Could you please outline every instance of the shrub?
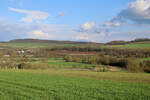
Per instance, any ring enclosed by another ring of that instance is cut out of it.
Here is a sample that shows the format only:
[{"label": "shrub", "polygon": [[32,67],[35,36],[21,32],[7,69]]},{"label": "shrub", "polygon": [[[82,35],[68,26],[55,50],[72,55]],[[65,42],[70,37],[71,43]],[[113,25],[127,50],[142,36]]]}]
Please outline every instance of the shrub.
[{"label": "shrub", "polygon": [[21,63],[17,65],[21,65],[21,68],[19,69],[44,69],[48,68],[48,65],[43,63]]},{"label": "shrub", "polygon": [[140,60],[132,58],[129,58],[127,62],[127,66],[126,66],[128,71],[135,72],[143,72],[144,71],[142,67],[141,65],[140,67],[141,63]]},{"label": "shrub", "polygon": [[144,72],[146,72],[150,73],[150,61],[143,61],[142,65],[143,67]]}]

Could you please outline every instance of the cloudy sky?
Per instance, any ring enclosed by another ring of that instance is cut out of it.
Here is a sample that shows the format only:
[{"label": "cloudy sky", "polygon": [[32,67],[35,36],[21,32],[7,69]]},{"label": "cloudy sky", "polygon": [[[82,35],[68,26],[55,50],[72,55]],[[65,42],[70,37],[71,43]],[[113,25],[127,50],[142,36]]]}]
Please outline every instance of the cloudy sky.
[{"label": "cloudy sky", "polygon": [[150,0],[0,0],[0,41],[8,41],[12,39],[29,38],[39,39],[60,40],[85,41],[100,42],[106,42],[114,40],[132,40],[136,38],[150,38]]}]

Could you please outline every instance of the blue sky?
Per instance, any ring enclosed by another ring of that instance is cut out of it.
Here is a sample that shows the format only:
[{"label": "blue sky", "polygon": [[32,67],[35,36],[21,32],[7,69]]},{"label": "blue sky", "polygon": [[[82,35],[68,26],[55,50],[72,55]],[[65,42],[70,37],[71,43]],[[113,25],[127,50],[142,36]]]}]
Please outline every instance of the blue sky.
[{"label": "blue sky", "polygon": [[23,38],[36,38],[40,39],[61,40],[85,41],[102,42],[106,42],[114,40],[131,40],[137,38],[150,38],[149,28],[150,24],[150,0],[1,0],[0,5],[1,9],[0,10],[0,41],[7,41],[12,39]]}]

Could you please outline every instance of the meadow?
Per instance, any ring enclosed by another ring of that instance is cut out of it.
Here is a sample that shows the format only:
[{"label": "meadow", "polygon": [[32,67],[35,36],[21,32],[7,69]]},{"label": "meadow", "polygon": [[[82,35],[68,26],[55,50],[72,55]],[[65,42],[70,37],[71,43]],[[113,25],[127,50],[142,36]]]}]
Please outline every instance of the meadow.
[{"label": "meadow", "polygon": [[145,61],[150,61],[150,58],[143,58],[140,60]]},{"label": "meadow", "polygon": [[33,61],[29,63],[40,63],[38,64],[43,63],[47,64],[47,67],[50,68],[91,68],[92,66],[92,64],[77,63],[75,62],[67,62],[62,58],[45,58],[47,59],[43,58],[32,58],[30,59],[35,60],[37,61]]},{"label": "meadow", "polygon": [[150,49],[150,42],[141,42],[137,43],[131,43],[123,45],[106,45],[102,47],[106,47],[109,48],[107,47],[111,48],[109,47],[113,48],[115,47],[116,48],[129,48],[138,49],[136,48],[141,49]]},{"label": "meadow", "polygon": [[[61,71],[51,70],[44,71],[40,70],[10,70],[6,69],[8,70],[1,70],[0,73],[0,99],[3,100],[149,100],[150,98],[150,78],[149,80],[150,75],[148,74],[140,73],[134,73],[118,72],[114,73],[110,72],[98,73],[87,71],[65,71],[59,70]],[[93,77],[97,75],[97,78]]]},{"label": "meadow", "polygon": [[[63,43],[65,44],[53,43],[12,43],[8,42],[6,43],[0,43],[0,100],[150,100],[150,65],[150,51],[149,53],[150,43],[148,42],[142,43],[131,43],[123,45],[113,45],[97,44],[93,45],[85,44],[71,44]],[[23,50],[24,50],[24,53],[18,53]],[[136,57],[132,59],[130,57]],[[17,66],[21,66],[20,68]],[[136,70],[139,69],[139,71]]]},{"label": "meadow", "polygon": [[[67,43],[69,44],[65,43],[15,43],[7,42],[5,43],[0,43],[0,47],[4,48],[2,47],[6,48],[4,47],[11,48],[37,48],[50,47],[48,48],[57,47],[65,47],[78,46],[82,47],[87,46],[93,46],[89,44],[71,44]],[[96,46],[98,46],[97,44]]]},{"label": "meadow", "polygon": [[[93,65],[92,64],[88,64],[73,62],[67,62],[62,58],[45,58],[39,57],[25,58],[26,59],[22,58],[16,58],[12,57],[14,58],[0,58],[0,61],[5,61],[8,63],[6,64],[4,64],[6,65],[9,63],[13,63],[18,64],[22,63],[31,64],[33,66],[37,66],[32,68],[35,69],[33,68],[37,69],[35,68],[39,69],[37,68],[41,69],[46,68],[44,69],[53,68],[92,68]],[[0,64],[2,66],[3,66],[5,65],[3,64]],[[14,66],[15,68],[15,65]]]},{"label": "meadow", "polygon": [[113,45],[97,44],[92,45],[94,44],[75,44],[63,43],[65,44],[61,43],[63,44],[59,43],[15,43],[7,42],[5,43],[0,43],[0,47],[3,48],[42,48],[46,47],[50,48],[59,47],[70,47],[74,46],[81,47],[86,47],[90,46],[90,47],[105,48],[126,48],[137,49],[135,48],[142,49],[150,49],[150,42],[143,42],[131,43],[123,45]]}]

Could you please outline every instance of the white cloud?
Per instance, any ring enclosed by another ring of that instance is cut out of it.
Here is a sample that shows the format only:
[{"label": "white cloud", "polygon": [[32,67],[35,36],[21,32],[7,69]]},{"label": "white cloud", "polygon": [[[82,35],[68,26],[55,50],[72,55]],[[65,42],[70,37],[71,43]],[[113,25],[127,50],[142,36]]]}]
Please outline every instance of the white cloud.
[{"label": "white cloud", "polygon": [[86,22],[81,25],[80,26],[78,30],[76,31],[79,32],[91,34],[99,34],[108,33],[110,28],[113,27],[119,27],[120,25],[119,21],[117,24],[117,22],[115,23],[108,22],[104,24],[106,25],[100,24],[97,23],[97,24],[93,22]]},{"label": "white cloud", "polygon": [[80,27],[81,29],[86,31],[90,30],[94,27],[95,27],[96,24],[93,22],[87,22],[83,23]]},{"label": "white cloud", "polygon": [[98,42],[102,40],[106,37],[106,34],[104,33],[95,34],[91,34],[79,32],[78,34],[77,32],[75,36],[73,36],[73,39],[80,41],[84,41],[93,42]]},{"label": "white cloud", "polygon": [[146,24],[149,23],[150,23],[150,0],[136,0],[136,1],[131,3],[126,7],[128,8],[126,8],[119,13],[114,19],[111,20],[113,21],[120,21],[125,20],[123,21],[129,20],[133,22]]},{"label": "white cloud", "polygon": [[121,25],[121,23],[119,22],[113,22],[109,21],[105,23],[104,26],[109,27],[120,27]]},{"label": "white cloud", "polygon": [[47,33],[42,32],[44,31],[38,30],[34,30],[30,32],[28,32],[28,33],[31,38],[45,39],[49,39],[53,37],[49,34]]},{"label": "white cloud", "polygon": [[88,34],[79,34],[74,37],[72,37],[76,40],[89,40]]},{"label": "white cloud", "polygon": [[25,10],[14,8],[9,8],[10,11],[12,11],[25,14],[28,16],[22,18],[20,21],[23,22],[28,23],[32,23],[33,21],[38,22],[38,21],[47,19],[49,17],[49,13],[45,12],[37,11],[33,11]]},{"label": "white cloud", "polygon": [[[34,38],[43,39],[62,40],[74,40],[83,41],[102,42],[106,42],[114,40],[129,40],[137,38],[141,38],[150,37],[150,32],[149,30],[150,26],[145,27],[145,25],[138,27],[140,26],[134,26],[133,28],[130,26],[125,26],[127,27],[123,29],[125,30],[119,30],[116,28],[114,29],[113,27],[112,29],[107,31],[107,30],[102,27],[104,26],[98,27],[94,27],[90,30],[92,33],[85,31],[75,31],[74,27],[71,27],[67,25],[53,24],[39,24],[41,23],[35,24],[20,24],[22,23],[17,24],[9,23],[5,21],[1,21],[0,19],[0,40],[2,41],[4,40],[8,40],[20,38]],[[132,28],[130,31],[129,28]]]}]

